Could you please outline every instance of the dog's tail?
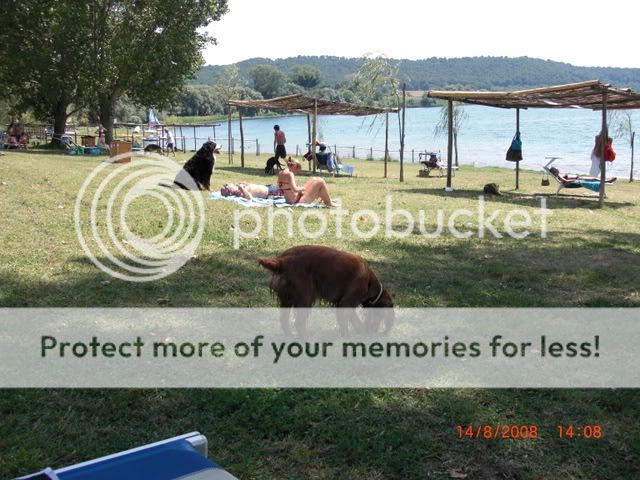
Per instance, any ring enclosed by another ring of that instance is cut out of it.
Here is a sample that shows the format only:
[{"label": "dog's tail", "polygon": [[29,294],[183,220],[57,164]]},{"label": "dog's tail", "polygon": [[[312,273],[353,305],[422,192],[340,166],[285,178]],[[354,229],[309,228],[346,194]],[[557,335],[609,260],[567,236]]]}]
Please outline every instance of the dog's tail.
[{"label": "dog's tail", "polygon": [[260,265],[264,268],[273,272],[276,272],[280,270],[281,264],[280,260],[276,258],[258,258],[258,261]]}]

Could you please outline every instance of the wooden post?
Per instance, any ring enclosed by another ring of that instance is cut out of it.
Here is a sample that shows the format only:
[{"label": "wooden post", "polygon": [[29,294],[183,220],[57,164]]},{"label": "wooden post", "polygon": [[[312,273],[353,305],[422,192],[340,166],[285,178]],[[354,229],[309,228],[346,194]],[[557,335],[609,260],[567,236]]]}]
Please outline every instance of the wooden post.
[{"label": "wooden post", "polygon": [[[307,114],[307,118],[308,136],[308,140],[307,144],[308,146],[308,150],[311,152],[315,150],[315,149],[312,145],[312,139],[311,141],[312,135],[311,116],[308,112]],[[309,162],[309,166],[311,169],[311,162]]]},{"label": "wooden post", "polygon": [[182,143],[182,148],[184,154],[186,151],[186,146],[185,139],[183,134],[182,125],[180,125],[179,128],[180,132],[180,136]]},{"label": "wooden post", "polygon": [[405,123],[406,101],[406,83],[403,83],[402,98],[402,113],[400,143],[400,182],[404,182],[404,154],[405,132]]},{"label": "wooden post", "polygon": [[372,160],[374,159],[373,154],[373,149],[371,146],[370,149],[369,159]]},{"label": "wooden post", "polygon": [[[520,109],[516,107],[516,133],[519,137],[520,129]],[[519,190],[519,161],[517,161],[516,164],[516,179],[515,190]]]},{"label": "wooden post", "polygon": [[244,135],[242,117],[242,109],[238,107],[239,121],[240,134],[241,146],[241,168],[244,168],[245,164],[244,163],[245,160]]},{"label": "wooden post", "polygon": [[313,124],[313,128],[311,146],[312,155],[313,169],[313,173],[316,173],[317,163],[315,144],[316,140],[317,132],[317,99],[314,99],[314,107]]},{"label": "wooden post", "polygon": [[453,191],[452,186],[452,167],[453,157],[452,153],[453,145],[453,101],[450,97],[448,100],[448,141],[447,164],[447,178],[446,191]]},{"label": "wooden post", "polygon": [[255,140],[256,144],[256,156],[259,156],[260,154],[259,138]]},{"label": "wooden post", "polygon": [[605,148],[608,137],[607,114],[607,103],[608,97],[606,87],[603,92],[602,107],[602,120],[601,139],[600,162],[601,175],[599,197],[599,207],[603,206],[605,195],[606,167],[605,154]]},{"label": "wooden post", "polygon": [[634,147],[635,131],[631,133],[631,137],[630,141],[631,145],[631,159],[630,178],[629,182],[633,182],[633,178],[634,158]]},{"label": "wooden post", "polygon": [[389,138],[389,114],[387,111],[385,114],[385,141],[384,164],[384,178],[388,178],[388,170],[389,148],[388,142]]},{"label": "wooden post", "polygon": [[356,158],[356,154],[355,152],[356,148],[354,145],[352,148],[352,158],[354,159]]},{"label": "wooden post", "polygon": [[231,129],[231,124],[232,116],[231,107],[229,104],[228,109],[228,146],[227,144],[228,152],[228,163],[231,164],[233,163],[233,157],[231,143],[232,132]]}]

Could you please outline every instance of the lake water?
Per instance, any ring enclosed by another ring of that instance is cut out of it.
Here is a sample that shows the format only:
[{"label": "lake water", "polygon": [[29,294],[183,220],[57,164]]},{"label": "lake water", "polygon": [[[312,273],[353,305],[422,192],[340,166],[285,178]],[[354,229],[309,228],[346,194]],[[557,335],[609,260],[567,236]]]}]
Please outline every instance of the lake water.
[{"label": "lake water", "polygon": [[[587,173],[590,167],[590,155],[595,135],[599,132],[601,124],[601,112],[579,109],[530,109],[520,111],[520,128],[523,145],[523,160],[520,164],[523,169],[540,170],[550,156],[562,157],[555,163],[562,172]],[[459,158],[460,164],[480,166],[494,166],[514,168],[514,164],[505,160],[505,155],[515,131],[516,111],[478,106],[463,106],[468,117],[461,129],[458,138]],[[352,157],[354,146],[357,158],[369,158],[373,147],[373,158],[383,158],[385,130],[383,117],[319,116],[318,121],[318,137],[334,148],[342,158]],[[307,120],[305,115],[286,116],[243,120],[246,152],[255,154],[257,138],[262,154],[273,149],[273,125],[277,123],[286,132],[288,153],[296,154],[296,145],[300,155],[304,153],[307,140]],[[412,154],[416,162],[420,151],[439,151],[446,160],[447,136],[434,137],[434,128],[439,118],[441,108],[414,108],[406,110],[405,162],[412,163]],[[627,139],[616,139],[612,127],[609,134],[614,138],[614,148],[617,154],[616,160],[608,165],[608,171],[618,176],[628,176],[630,164],[630,147]],[[390,157],[399,159],[399,140],[397,115],[389,114]],[[226,150],[228,125],[224,123],[216,129],[216,139]],[[238,121],[232,121],[232,133],[236,153],[240,149]],[[212,128],[199,128],[196,136],[206,138],[212,135]],[[633,125],[640,125],[640,112],[633,111]],[[193,139],[187,137],[187,148],[193,148]],[[636,176],[640,170],[640,159],[636,159]],[[193,137],[193,133],[185,132],[185,136]]]}]

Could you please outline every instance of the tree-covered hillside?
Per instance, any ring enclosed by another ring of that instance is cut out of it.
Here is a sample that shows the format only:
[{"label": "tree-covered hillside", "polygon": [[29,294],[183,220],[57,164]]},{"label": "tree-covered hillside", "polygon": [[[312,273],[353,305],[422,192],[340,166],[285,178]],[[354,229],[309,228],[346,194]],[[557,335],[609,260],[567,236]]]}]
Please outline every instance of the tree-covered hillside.
[{"label": "tree-covered hillside", "polygon": [[[490,90],[507,90],[576,82],[597,79],[619,86],[640,90],[640,68],[577,67],[566,63],[523,57],[516,58],[498,57],[470,57],[453,59],[433,58],[422,60],[390,60],[394,64],[399,64],[398,75],[401,81],[406,81],[409,90],[421,90],[447,88]],[[364,58],[348,58],[325,56],[299,56],[282,59],[272,60],[264,58],[254,58],[237,63],[240,79],[250,82],[249,72],[258,65],[272,65],[288,75],[297,64],[312,66],[322,71],[322,83],[331,87],[342,82],[357,70],[365,62]],[[214,84],[225,67],[210,65],[202,68],[196,79],[189,81],[193,84]]]}]

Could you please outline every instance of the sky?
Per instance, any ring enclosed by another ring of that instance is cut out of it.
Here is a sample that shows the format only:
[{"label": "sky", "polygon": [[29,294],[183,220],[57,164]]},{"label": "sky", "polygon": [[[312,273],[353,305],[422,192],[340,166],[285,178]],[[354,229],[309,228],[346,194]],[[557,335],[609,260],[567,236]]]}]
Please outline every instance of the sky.
[{"label": "sky", "polygon": [[217,38],[218,44],[207,48],[204,52],[205,63],[225,65],[255,57],[282,58],[304,55],[324,55],[350,57],[380,56],[397,59],[451,58],[471,56],[526,56],[565,62],[580,66],[640,67],[638,24],[640,17],[640,0],[609,0],[603,3],[571,0],[438,0],[319,0],[229,0],[229,12],[208,27],[208,31]]}]

